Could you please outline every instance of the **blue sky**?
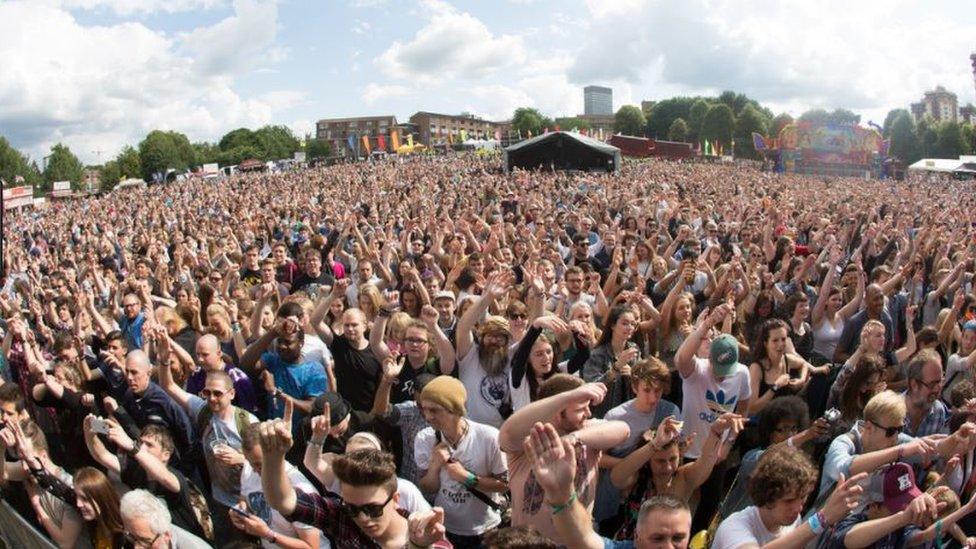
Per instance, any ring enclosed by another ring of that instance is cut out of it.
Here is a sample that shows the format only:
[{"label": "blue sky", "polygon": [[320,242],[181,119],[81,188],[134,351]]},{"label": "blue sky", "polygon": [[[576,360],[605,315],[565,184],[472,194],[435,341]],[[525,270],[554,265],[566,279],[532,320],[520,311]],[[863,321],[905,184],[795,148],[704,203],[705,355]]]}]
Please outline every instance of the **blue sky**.
[{"label": "blue sky", "polygon": [[939,83],[959,95],[961,104],[976,101],[968,56],[976,50],[976,15],[965,1],[719,0],[501,0],[487,1],[297,0],[0,0],[0,133],[31,157],[40,158],[55,142],[65,142],[86,162],[104,161],[156,128],[184,131],[192,140],[214,140],[233,128],[285,123],[299,134],[313,129],[315,120],[328,117],[394,113],[402,121],[418,110],[454,113],[466,111],[493,119],[509,118],[515,106],[534,106],[555,117],[582,112],[582,86],[593,83],[614,88],[614,106],[683,94],[715,94],[730,88],[756,98],[776,111],[797,115],[812,107],[847,107],[880,124],[889,108],[905,107]]}]

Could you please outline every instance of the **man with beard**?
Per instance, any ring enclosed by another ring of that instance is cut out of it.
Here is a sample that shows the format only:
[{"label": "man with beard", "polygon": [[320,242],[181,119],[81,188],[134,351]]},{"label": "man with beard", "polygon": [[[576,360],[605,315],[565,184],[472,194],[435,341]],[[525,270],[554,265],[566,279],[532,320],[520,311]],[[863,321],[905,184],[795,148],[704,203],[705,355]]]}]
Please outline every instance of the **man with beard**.
[{"label": "man with beard", "polygon": [[472,333],[477,320],[483,317],[491,304],[506,294],[513,278],[511,273],[493,273],[488,279],[483,293],[459,320],[457,334],[457,352],[459,376],[468,394],[466,406],[469,417],[474,421],[498,428],[511,411],[511,404],[508,380],[509,375],[511,334],[508,319],[491,315],[482,325],[480,331],[480,343],[475,342]]},{"label": "man with beard", "polygon": [[903,432],[913,437],[925,437],[931,435],[948,433],[949,412],[945,405],[939,398],[943,382],[943,373],[940,356],[934,350],[926,349],[916,354],[908,365],[908,390],[904,393],[907,412],[904,424]]},{"label": "man with beard", "polygon": [[594,502],[598,473],[598,464],[604,451],[617,447],[627,440],[630,430],[626,422],[591,420],[590,406],[599,404],[605,397],[607,389],[602,383],[583,384],[581,378],[561,373],[548,378],[539,388],[539,399],[518,410],[502,425],[499,437],[500,447],[505,451],[509,465],[513,515],[512,526],[528,526],[561,543],[569,542],[561,537],[553,522],[553,513],[543,505],[543,490],[533,473],[532,458],[525,453],[523,442],[540,422],[551,423],[562,438],[572,443],[576,457],[574,495],[589,512]]}]

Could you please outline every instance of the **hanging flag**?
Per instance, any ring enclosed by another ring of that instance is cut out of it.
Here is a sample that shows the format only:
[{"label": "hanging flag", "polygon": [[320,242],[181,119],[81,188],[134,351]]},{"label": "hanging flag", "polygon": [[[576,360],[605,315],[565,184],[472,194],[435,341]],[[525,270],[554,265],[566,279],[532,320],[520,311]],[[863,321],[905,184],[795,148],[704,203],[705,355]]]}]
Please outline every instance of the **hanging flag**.
[{"label": "hanging flag", "polygon": [[460,133],[460,139],[462,143],[467,141],[467,131],[461,128]]},{"label": "hanging flag", "polygon": [[756,132],[752,132],[752,136],[754,148],[757,151],[762,151],[767,149],[765,141],[762,135]]},{"label": "hanging flag", "polygon": [[453,134],[449,132],[447,138],[447,143],[452,146],[453,146]]},{"label": "hanging flag", "polygon": [[412,133],[408,133],[407,136],[407,145],[412,149],[414,146],[413,137]]},{"label": "hanging flag", "polygon": [[709,143],[707,139],[704,140],[703,150],[703,154],[707,156],[708,156],[712,155],[712,151]]},{"label": "hanging flag", "polygon": [[377,136],[377,146],[378,150],[387,151],[386,141],[384,136],[381,134]]},{"label": "hanging flag", "polygon": [[362,136],[362,140],[365,151],[366,150],[367,154],[371,154],[371,148],[369,138],[367,135],[363,135],[365,136]]},{"label": "hanging flag", "polygon": [[350,151],[355,151],[356,147],[356,141],[354,136],[352,135],[348,135],[347,138],[348,147]]},{"label": "hanging flag", "polygon": [[396,152],[400,147],[400,138],[398,129],[392,129],[390,135],[391,139],[391,143],[393,151]]}]

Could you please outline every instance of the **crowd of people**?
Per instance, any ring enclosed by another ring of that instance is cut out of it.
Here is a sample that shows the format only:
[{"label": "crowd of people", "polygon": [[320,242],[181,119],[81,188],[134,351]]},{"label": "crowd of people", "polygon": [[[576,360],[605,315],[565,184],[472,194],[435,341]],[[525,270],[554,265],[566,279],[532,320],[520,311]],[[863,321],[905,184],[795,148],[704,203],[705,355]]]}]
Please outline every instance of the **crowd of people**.
[{"label": "crowd of people", "polygon": [[958,183],[914,183],[807,177],[763,172],[749,166],[654,161],[626,162],[617,174],[590,174],[543,171],[503,173],[498,158],[451,154],[157,185],[4,216],[0,389],[0,496],[58,547],[520,548],[976,547],[976,294],[976,195]]}]

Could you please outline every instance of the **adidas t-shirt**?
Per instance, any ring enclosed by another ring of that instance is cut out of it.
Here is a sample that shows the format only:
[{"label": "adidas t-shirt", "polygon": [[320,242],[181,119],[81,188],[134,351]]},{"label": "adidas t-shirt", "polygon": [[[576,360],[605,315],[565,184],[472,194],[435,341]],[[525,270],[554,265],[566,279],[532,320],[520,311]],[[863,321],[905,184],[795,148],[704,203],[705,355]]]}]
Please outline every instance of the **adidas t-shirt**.
[{"label": "adidas t-shirt", "polygon": [[711,371],[710,360],[702,358],[694,357],[694,372],[682,381],[683,400],[682,405],[683,435],[687,436],[693,433],[697,435],[684,453],[686,458],[697,459],[700,455],[702,446],[711,424],[723,413],[734,412],[739,403],[750,398],[751,394],[748,368],[740,362],[732,375],[716,380]]}]

